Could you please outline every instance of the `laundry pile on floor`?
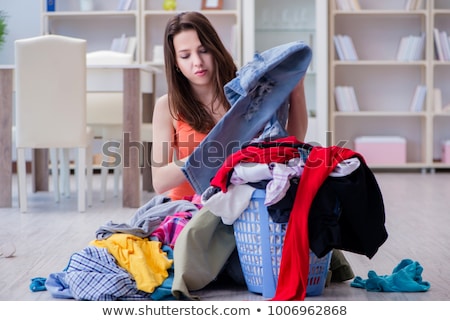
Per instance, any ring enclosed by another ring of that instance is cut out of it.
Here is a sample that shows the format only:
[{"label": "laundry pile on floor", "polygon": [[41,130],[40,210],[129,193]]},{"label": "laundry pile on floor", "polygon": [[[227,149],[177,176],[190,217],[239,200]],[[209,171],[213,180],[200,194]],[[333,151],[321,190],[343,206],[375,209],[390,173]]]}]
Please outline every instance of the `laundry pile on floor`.
[{"label": "laundry pile on floor", "polygon": [[165,196],[155,196],[146,204],[139,208],[128,223],[115,223],[111,221],[99,227],[95,233],[96,237],[87,247],[78,252],[72,254],[66,267],[63,271],[50,274],[48,278],[34,278],[29,288],[33,291],[48,290],[54,298],[85,300],[170,300],[175,298],[171,292],[174,272],[173,267],[173,248],[178,235],[186,224],[200,208],[192,202],[187,200],[173,201]]}]

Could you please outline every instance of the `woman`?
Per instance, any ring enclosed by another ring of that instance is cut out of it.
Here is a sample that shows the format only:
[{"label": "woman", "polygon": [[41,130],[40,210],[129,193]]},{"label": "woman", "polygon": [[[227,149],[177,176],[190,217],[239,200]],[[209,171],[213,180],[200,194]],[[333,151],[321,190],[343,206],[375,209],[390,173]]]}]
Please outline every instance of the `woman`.
[{"label": "woman", "polygon": [[[230,108],[223,90],[224,85],[234,78],[237,70],[232,57],[223,44],[214,28],[205,16],[197,12],[183,12],[173,17],[166,26],[164,47],[165,67],[169,93],[159,98],[155,105],[153,121],[152,172],[155,192],[159,193],[167,193],[172,200],[177,200],[194,196],[195,192],[187,180],[181,169],[183,163],[208,133]],[[305,138],[307,127],[307,113],[303,83],[303,78],[290,95],[290,107],[287,131],[301,141]]]}]

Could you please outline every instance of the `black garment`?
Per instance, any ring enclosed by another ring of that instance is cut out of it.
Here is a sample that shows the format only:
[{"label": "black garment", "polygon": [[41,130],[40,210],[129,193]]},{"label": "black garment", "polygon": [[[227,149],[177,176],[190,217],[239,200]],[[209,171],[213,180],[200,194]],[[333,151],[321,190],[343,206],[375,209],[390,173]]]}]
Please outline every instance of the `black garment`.
[{"label": "black garment", "polygon": [[299,177],[295,177],[290,180],[290,185],[283,198],[276,203],[271,205],[267,206],[267,210],[273,222],[278,223],[286,223],[289,221],[289,217],[292,209],[298,187],[299,181]]},{"label": "black garment", "polygon": [[339,219],[342,213],[342,209],[340,203],[336,194],[332,188],[331,184],[328,178],[327,178],[318,191],[311,205],[308,220],[308,232],[310,245],[310,249],[320,258],[324,256],[334,248],[338,248],[341,243],[341,233],[339,223]]},{"label": "black garment", "polygon": [[[362,160],[361,165],[349,175],[342,177],[328,176],[317,193],[310,209],[308,225],[310,245],[311,249],[319,258],[334,248],[365,255],[369,258],[373,257],[379,248],[386,240],[388,236],[385,226],[385,209],[381,191],[373,173]],[[340,206],[340,215],[336,215],[336,206]]]}]

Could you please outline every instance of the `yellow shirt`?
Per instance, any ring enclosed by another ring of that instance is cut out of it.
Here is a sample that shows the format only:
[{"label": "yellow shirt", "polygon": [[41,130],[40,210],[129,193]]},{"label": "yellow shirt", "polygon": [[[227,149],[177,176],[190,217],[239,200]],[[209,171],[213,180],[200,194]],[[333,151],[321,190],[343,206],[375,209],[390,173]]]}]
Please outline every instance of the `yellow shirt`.
[{"label": "yellow shirt", "polygon": [[106,239],[102,240],[94,240],[90,244],[99,247],[106,248],[114,256],[117,261],[118,265],[128,271],[133,277],[136,282],[137,288],[148,293],[153,293],[156,287],[160,286],[168,276],[168,269],[172,266],[173,260],[168,259],[166,253],[161,250],[161,242],[140,238],[133,235],[122,233],[116,233]]}]

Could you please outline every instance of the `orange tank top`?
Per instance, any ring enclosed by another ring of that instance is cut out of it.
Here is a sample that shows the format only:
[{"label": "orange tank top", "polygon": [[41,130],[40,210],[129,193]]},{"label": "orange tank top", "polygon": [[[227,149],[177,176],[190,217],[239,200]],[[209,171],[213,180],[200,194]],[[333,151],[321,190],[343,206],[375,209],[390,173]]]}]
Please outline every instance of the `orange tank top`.
[{"label": "orange tank top", "polygon": [[[175,140],[175,147],[177,150],[178,159],[182,159],[190,155],[194,150],[206,136],[206,134],[196,132],[190,125],[182,121],[178,120],[176,123]],[[187,181],[169,191],[168,196],[173,200],[178,200],[183,199],[186,197],[191,197],[196,193],[188,181]]]}]

